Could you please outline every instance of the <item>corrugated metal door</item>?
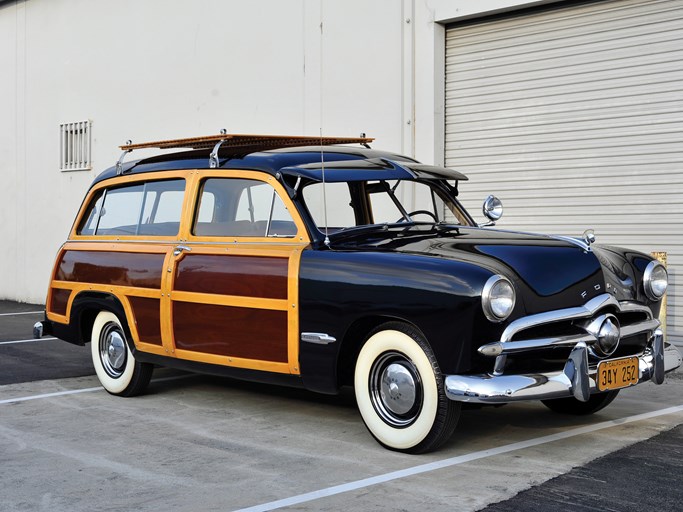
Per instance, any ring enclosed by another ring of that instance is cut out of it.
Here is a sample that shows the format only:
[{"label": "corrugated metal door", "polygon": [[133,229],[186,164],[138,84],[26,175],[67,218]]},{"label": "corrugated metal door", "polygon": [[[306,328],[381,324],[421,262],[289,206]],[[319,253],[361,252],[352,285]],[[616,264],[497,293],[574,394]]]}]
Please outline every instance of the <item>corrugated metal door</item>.
[{"label": "corrugated metal door", "polygon": [[587,228],[595,229],[597,241],[647,251],[667,251],[671,283],[668,296],[668,339],[683,346],[683,0],[659,1],[622,0],[594,2],[567,2],[555,7],[448,27],[447,34],[446,82],[446,164],[469,175],[471,181],[461,186],[463,202],[475,214],[481,211],[481,202],[488,193],[496,193],[505,203],[505,214],[498,227],[572,235],[579,235]]}]

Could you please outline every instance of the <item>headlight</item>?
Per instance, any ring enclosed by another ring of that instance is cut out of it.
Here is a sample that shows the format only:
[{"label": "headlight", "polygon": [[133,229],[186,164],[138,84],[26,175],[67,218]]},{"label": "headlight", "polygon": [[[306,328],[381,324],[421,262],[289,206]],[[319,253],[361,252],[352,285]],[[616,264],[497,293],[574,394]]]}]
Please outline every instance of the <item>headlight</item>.
[{"label": "headlight", "polygon": [[500,322],[506,319],[511,313],[515,304],[515,291],[512,285],[508,279],[499,275],[495,275],[488,279],[484,286],[482,293],[482,304],[483,310],[487,318],[493,322]]},{"label": "headlight", "polygon": [[643,282],[644,290],[648,298],[654,301],[658,301],[662,298],[666,291],[668,286],[668,275],[664,266],[658,261],[652,261],[646,267],[643,278]]}]

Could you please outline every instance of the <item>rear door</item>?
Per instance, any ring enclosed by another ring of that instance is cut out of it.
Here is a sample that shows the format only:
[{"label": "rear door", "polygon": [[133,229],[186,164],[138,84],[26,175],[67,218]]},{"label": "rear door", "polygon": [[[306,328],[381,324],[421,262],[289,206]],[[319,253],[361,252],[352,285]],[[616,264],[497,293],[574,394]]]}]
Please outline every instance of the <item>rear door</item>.
[{"label": "rear door", "polygon": [[200,362],[276,372],[298,374],[298,274],[301,252],[309,242],[305,228],[285,191],[275,178],[265,173],[250,171],[199,171],[193,183],[197,193],[191,209],[193,216],[187,231],[174,251],[168,270],[168,292],[162,302],[162,308],[168,312],[161,317],[169,324],[163,330],[171,335],[168,343],[173,354],[178,358]]},{"label": "rear door", "polygon": [[173,255],[173,250],[178,244],[184,202],[189,199],[186,194],[186,183],[192,176],[189,172],[158,172],[150,176],[130,175],[117,177],[94,188],[89,194],[71,235],[58,254],[46,306],[48,319],[64,324],[77,320],[71,315],[75,301],[82,299],[87,302],[89,297],[114,296],[121,305],[126,315],[121,321],[127,323],[137,349],[154,354],[167,355],[162,339],[160,308],[166,264]]}]

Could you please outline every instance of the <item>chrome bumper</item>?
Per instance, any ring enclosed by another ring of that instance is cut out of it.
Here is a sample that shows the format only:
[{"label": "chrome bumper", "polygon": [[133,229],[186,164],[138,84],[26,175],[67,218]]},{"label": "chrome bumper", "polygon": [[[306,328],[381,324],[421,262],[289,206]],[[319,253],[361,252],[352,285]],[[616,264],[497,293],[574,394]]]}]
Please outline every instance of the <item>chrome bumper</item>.
[{"label": "chrome bumper", "polygon": [[[578,342],[572,350],[562,371],[535,374],[511,375],[482,374],[478,375],[449,375],[445,377],[445,390],[448,398],[455,401],[476,403],[497,404],[526,400],[538,400],[567,397],[574,397],[582,402],[588,400],[590,394],[598,391],[595,378],[597,369],[588,367],[588,346],[583,342]],[[665,342],[661,329],[656,329],[653,334],[649,346],[639,358],[639,379],[638,384],[650,380],[657,384],[663,383],[665,374],[681,366],[682,360],[681,355],[675,347]]]}]

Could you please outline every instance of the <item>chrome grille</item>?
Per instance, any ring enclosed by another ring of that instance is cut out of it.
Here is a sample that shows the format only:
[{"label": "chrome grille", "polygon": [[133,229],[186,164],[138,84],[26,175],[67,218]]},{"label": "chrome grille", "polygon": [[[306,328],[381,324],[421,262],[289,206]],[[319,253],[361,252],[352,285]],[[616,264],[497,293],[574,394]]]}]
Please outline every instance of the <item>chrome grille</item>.
[{"label": "chrome grille", "polygon": [[496,356],[494,374],[498,375],[503,373],[508,355],[519,354],[554,348],[572,348],[578,343],[583,342],[590,347],[597,342],[596,336],[587,330],[586,326],[594,319],[603,314],[610,313],[616,317],[621,325],[621,339],[616,352],[611,357],[617,354],[630,355],[642,352],[655,329],[659,327],[660,322],[652,316],[651,310],[647,306],[631,302],[620,302],[608,294],[603,294],[591,300],[582,306],[540,313],[515,320],[505,329],[500,340],[481,346],[478,351],[485,356]]}]

